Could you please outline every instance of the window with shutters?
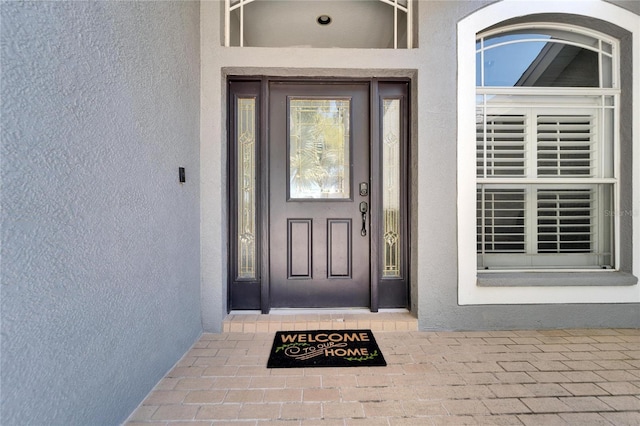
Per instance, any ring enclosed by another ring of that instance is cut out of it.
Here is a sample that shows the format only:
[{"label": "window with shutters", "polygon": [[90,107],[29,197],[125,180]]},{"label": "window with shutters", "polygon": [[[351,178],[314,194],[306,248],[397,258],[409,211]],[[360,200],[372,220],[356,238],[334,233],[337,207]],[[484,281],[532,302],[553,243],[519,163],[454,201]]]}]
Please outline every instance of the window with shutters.
[{"label": "window with shutters", "polygon": [[616,156],[618,152],[617,130],[619,95],[617,69],[617,42],[601,34],[577,27],[539,24],[521,24],[478,34],[476,48],[476,218],[478,269],[486,271],[513,270],[556,270],[615,269],[616,224],[609,212],[614,211],[619,190]]}]

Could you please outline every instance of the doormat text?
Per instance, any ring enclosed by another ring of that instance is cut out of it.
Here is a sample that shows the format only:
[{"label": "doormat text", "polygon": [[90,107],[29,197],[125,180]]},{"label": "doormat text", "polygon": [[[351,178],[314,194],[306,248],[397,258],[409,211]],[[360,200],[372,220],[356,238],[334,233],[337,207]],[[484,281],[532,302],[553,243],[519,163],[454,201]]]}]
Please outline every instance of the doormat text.
[{"label": "doormat text", "polygon": [[386,366],[386,362],[376,342],[371,330],[317,330],[313,331],[282,331],[276,332],[267,367],[272,368],[315,367],[345,367],[368,366]]}]

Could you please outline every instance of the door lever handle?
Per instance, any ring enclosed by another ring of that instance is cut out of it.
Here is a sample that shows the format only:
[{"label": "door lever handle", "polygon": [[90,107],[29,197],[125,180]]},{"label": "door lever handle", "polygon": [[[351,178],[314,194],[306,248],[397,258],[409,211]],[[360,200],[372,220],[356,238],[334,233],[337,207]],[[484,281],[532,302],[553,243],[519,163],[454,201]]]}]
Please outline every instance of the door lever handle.
[{"label": "door lever handle", "polygon": [[367,235],[366,224],[366,218],[368,210],[368,206],[367,202],[362,201],[359,205],[359,209],[362,215],[362,223],[361,236],[365,237]]}]

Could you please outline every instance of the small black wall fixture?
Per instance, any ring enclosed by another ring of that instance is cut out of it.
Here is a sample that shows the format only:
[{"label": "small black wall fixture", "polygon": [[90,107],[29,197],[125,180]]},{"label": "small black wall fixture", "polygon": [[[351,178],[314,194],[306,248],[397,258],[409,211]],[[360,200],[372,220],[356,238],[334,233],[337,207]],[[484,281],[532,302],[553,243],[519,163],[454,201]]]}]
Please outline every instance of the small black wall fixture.
[{"label": "small black wall fixture", "polygon": [[179,182],[181,183],[185,183],[186,180],[185,175],[185,168],[183,167],[179,167]]},{"label": "small black wall fixture", "polygon": [[332,22],[332,18],[328,15],[321,15],[317,17],[317,23],[324,26],[324,25],[328,25]]}]

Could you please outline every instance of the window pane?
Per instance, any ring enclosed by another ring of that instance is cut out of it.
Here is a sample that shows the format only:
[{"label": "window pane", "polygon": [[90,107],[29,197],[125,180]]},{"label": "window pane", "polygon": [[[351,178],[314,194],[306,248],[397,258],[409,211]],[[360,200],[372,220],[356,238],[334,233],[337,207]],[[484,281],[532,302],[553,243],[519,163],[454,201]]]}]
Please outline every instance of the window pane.
[{"label": "window pane", "polygon": [[496,189],[486,188],[481,185],[478,189],[477,198],[477,215],[478,253],[524,253],[526,248],[525,239],[526,194],[524,189]]},{"label": "window pane", "polygon": [[503,86],[507,87],[518,86],[530,86],[534,84],[527,84],[527,71],[532,68],[532,64],[536,59],[547,43],[541,42],[529,42],[523,43],[509,44],[487,50],[484,53],[484,86]]},{"label": "window pane", "polygon": [[[530,33],[518,32],[507,33],[484,39],[484,86],[519,87],[600,87],[599,55],[597,49],[598,41],[588,36],[560,31],[542,30]],[[605,69],[605,88],[607,83],[608,77]],[[610,70],[610,62],[604,66]],[[477,66],[477,73],[481,73],[481,68]]]},{"label": "window pane", "polygon": [[237,243],[238,255],[238,278],[245,279],[251,279],[256,278],[256,226],[255,217],[256,213],[255,198],[256,191],[255,164],[255,152],[256,134],[255,123],[256,119],[255,112],[255,98],[239,98],[237,104],[237,180],[238,184],[237,193],[237,227],[238,239]]},{"label": "window pane", "polygon": [[594,240],[594,219],[595,195],[593,189],[538,189],[537,194],[537,211],[538,217],[537,222],[538,230],[537,244],[539,253],[591,253]]},{"label": "window pane", "polygon": [[613,69],[612,58],[606,55],[602,55],[602,87],[607,88],[613,88]]},{"label": "window pane", "polygon": [[613,176],[613,144],[614,109],[609,106],[602,105],[603,100],[609,104],[609,97],[543,96],[514,96],[502,95],[496,96],[484,95],[488,100],[485,105],[481,98],[476,109],[476,177],[481,178],[592,178]]},{"label": "window pane", "polygon": [[[602,166],[598,174],[601,177],[614,177],[614,145],[611,143],[603,143],[601,146]],[[604,141],[612,141],[615,139],[614,124],[615,120],[614,113],[614,109],[608,108],[603,110],[602,117],[602,125],[601,136]],[[610,100],[613,102],[612,97],[606,100]]]},{"label": "window pane", "polygon": [[[526,172],[526,147],[525,143],[526,129],[526,116],[517,114],[509,115],[490,115],[484,116],[484,120],[477,123],[477,177],[495,177],[524,176]],[[479,117],[483,117],[480,112]]]},{"label": "window pane", "polygon": [[289,145],[289,196],[293,199],[334,198],[348,199],[350,195],[350,162],[349,125],[350,101],[337,99],[291,99],[289,107],[290,122]]},{"label": "window pane", "polygon": [[479,185],[477,192],[477,240],[478,268],[483,269],[556,268],[613,268],[613,239],[614,231],[613,194],[614,186],[610,184],[594,184],[590,185],[526,185],[516,188],[509,185]]},{"label": "window pane", "polygon": [[476,86],[483,86],[482,77],[482,55],[480,51],[476,55]]},{"label": "window pane", "polygon": [[383,100],[383,118],[382,122],[383,148],[382,156],[383,166],[383,174],[382,178],[383,186],[383,232],[384,238],[383,261],[383,277],[401,277],[401,271],[400,258],[401,260],[400,229],[400,126],[401,121],[400,112],[400,102],[397,98],[392,100]]},{"label": "window pane", "polygon": [[590,177],[594,176],[594,156],[595,144],[593,131],[595,118],[590,115],[537,115],[537,170],[538,176],[553,176]]}]

